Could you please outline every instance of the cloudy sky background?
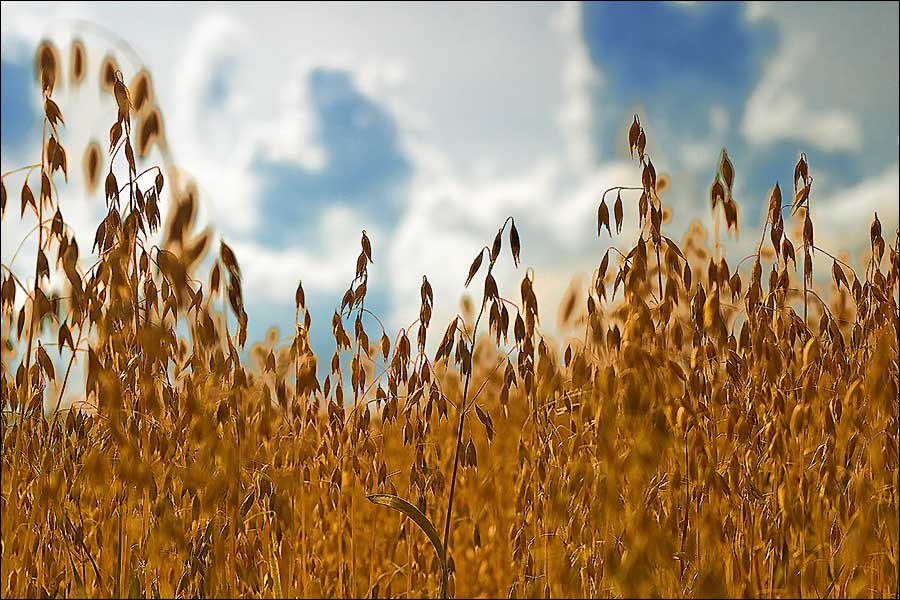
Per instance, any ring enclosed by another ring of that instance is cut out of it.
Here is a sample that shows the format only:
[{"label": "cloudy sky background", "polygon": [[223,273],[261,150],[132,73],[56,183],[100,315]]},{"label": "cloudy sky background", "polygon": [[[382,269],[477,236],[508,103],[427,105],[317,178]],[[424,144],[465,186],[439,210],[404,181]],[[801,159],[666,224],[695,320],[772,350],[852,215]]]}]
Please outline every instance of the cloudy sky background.
[{"label": "cloudy sky background", "polygon": [[[31,69],[35,46],[47,36],[66,53],[73,37],[83,38],[89,50],[89,79],[78,91],[61,89],[56,95],[68,124],[64,137],[73,182],[62,194],[62,212],[79,232],[82,251],[89,249],[104,206],[102,197],[84,197],[80,191],[80,156],[88,138],[104,139],[115,114],[111,99],[102,99],[95,83],[102,56],[118,44],[115,37],[81,23],[92,22],[126,40],[151,72],[175,159],[197,179],[202,195],[201,220],[234,248],[242,268],[252,339],[260,339],[270,324],[290,335],[296,282],[302,279],[314,319],[314,346],[329,351],[330,315],[353,276],[361,229],[366,229],[375,249],[368,304],[394,330],[416,319],[423,273],[434,286],[437,331],[457,312],[469,263],[509,214],[514,216],[522,239],[522,267],[534,267],[546,325],[552,329],[557,303],[574,277],[586,283],[611,240],[596,237],[596,207],[604,188],[639,183],[639,172],[627,152],[626,132],[633,113],[640,113],[656,168],[673,182],[664,199],[675,211],[668,235],[679,240],[693,218],[709,225],[708,193],[723,146],[735,165],[742,235],[726,248],[731,263],[749,254],[762,224],[767,192],[777,180],[787,190],[799,151],[807,152],[815,180],[812,202],[817,244],[855,257],[867,241],[872,212],[877,210],[888,238],[898,224],[898,36],[898,4],[617,3],[437,4],[147,4],[2,2],[2,171],[32,162],[40,153],[40,100]],[[16,202],[2,224],[2,258],[7,264],[32,222],[18,223]],[[500,290],[517,299],[520,272],[501,268]],[[129,53],[115,53],[127,79],[140,67]],[[636,212],[626,211],[626,231],[635,231]],[[14,200],[21,181],[10,177],[6,184]],[[28,271],[27,249],[12,266]]]}]

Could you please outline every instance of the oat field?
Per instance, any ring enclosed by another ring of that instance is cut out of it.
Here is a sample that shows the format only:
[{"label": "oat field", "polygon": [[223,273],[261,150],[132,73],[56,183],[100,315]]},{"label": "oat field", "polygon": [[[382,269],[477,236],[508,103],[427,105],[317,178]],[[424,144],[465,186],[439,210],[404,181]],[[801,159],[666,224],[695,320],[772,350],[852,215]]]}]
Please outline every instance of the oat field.
[{"label": "oat field", "polygon": [[[791,182],[772,183],[767,216],[752,256],[726,260],[724,251],[741,210],[731,195],[737,168],[723,151],[708,196],[717,224],[711,247],[699,223],[685,232],[665,229],[671,210],[660,194],[667,183],[645,151],[649,135],[636,115],[625,140],[641,177],[597,197],[597,221],[582,226],[611,234],[616,245],[601,253],[583,308],[570,298],[561,309],[562,317],[580,332],[577,341],[561,342],[541,329],[558,307],[539,306],[531,271],[519,263],[521,240],[512,214],[482,246],[457,249],[472,260],[467,284],[473,298],[450,323],[432,322],[433,289],[423,276],[418,319],[400,331],[384,330],[366,307],[369,267],[378,257],[378,240],[361,232],[355,276],[331,318],[334,353],[315,356],[307,336],[311,322],[298,272],[295,330],[285,339],[248,340],[239,255],[193,229],[200,195],[188,174],[169,163],[164,122],[147,72],[124,76],[112,59],[103,65],[103,87],[118,105],[98,146],[63,148],[66,107],[53,99],[60,82],[78,86],[88,65],[81,46],[60,49],[45,41],[34,59],[44,107],[42,154],[31,165],[3,165],[2,219],[24,219],[36,241],[33,273],[2,268],[2,462],[0,594],[4,597],[896,597],[898,588],[898,277],[898,232],[884,231],[875,213],[869,230],[849,233],[868,240],[868,260],[854,267],[834,248],[819,248],[807,207],[816,200],[813,167],[801,154]],[[78,247],[56,190],[72,169],[83,169],[89,186],[102,188],[107,208],[90,248]],[[500,262],[519,267],[522,285],[502,290],[493,275]],[[640,235],[630,240],[621,233],[626,203],[639,209]]]}]

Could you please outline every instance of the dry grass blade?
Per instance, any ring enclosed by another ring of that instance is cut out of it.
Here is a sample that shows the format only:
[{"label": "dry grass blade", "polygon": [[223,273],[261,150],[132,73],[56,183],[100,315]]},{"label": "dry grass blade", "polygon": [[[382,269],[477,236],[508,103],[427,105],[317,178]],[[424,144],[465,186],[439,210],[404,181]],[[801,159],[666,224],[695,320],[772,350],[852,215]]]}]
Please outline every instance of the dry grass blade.
[{"label": "dry grass blade", "polygon": [[427,517],[416,507],[398,496],[390,494],[371,494],[366,496],[369,501],[375,504],[388,507],[409,517],[422,531],[428,537],[439,560],[442,572],[441,587],[439,591],[439,598],[447,598],[447,588],[448,568],[444,561],[444,552],[443,545],[434,526]]}]

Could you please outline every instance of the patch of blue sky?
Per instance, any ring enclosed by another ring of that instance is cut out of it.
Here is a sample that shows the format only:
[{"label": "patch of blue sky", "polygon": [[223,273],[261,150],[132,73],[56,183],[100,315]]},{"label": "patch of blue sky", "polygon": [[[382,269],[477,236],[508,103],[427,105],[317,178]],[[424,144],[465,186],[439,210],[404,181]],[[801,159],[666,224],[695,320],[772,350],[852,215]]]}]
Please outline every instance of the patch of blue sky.
[{"label": "patch of blue sky", "polygon": [[350,73],[335,69],[317,68],[310,73],[308,82],[311,104],[318,130],[318,140],[324,150],[326,164],[320,169],[310,169],[293,163],[272,161],[262,158],[256,159],[254,167],[263,180],[262,207],[266,228],[264,234],[267,243],[277,247],[296,242],[300,236],[318,226],[324,208],[336,203],[364,212],[367,222],[390,228],[400,214],[402,186],[411,174],[411,166],[401,147],[395,120],[384,108],[363,94],[356,86]]},{"label": "patch of blue sky", "polygon": [[37,96],[38,92],[30,64],[4,60],[0,64],[0,143],[3,149],[3,154],[14,152],[40,128],[41,118],[34,100]]},{"label": "patch of blue sky", "polygon": [[[768,18],[748,23],[742,3],[699,3],[684,6],[670,2],[608,2],[583,4],[583,33],[593,65],[603,76],[604,84],[596,89],[593,101],[597,124],[595,142],[605,155],[621,151],[623,127],[630,118],[630,112],[638,108],[648,120],[661,126],[647,129],[653,142],[674,160],[682,140],[713,139],[728,150],[744,186],[745,198],[738,198],[743,210],[755,211],[764,204],[768,189],[778,180],[787,189],[800,150],[807,151],[813,170],[824,171],[832,184],[849,185],[881,169],[897,157],[893,154],[876,166],[864,154],[843,149],[825,150],[789,139],[754,147],[745,140],[740,130],[744,110],[768,63],[777,58],[775,50],[780,42],[778,30]],[[722,131],[712,131],[709,114],[714,109],[724,110],[729,118]],[[714,165],[707,173],[673,172],[674,176],[707,177],[707,188],[716,174]]]},{"label": "patch of blue sky", "polygon": [[[747,173],[744,177],[753,179],[748,181],[751,190],[762,193],[778,181],[784,193],[788,189],[793,190],[792,178],[797,157],[801,146],[794,141],[779,141],[759,151],[743,150],[743,167]],[[804,150],[809,158],[815,180],[816,171],[827,175],[830,184],[847,185],[860,180],[864,177],[864,161],[858,160],[855,154],[846,152],[825,152],[813,148]],[[767,199],[757,194],[759,203]]]},{"label": "patch of blue sky", "polygon": [[678,115],[677,126],[690,134],[703,134],[708,124],[708,108],[721,105],[733,113],[740,111],[759,77],[764,62],[775,40],[775,30],[766,26],[750,26],[744,21],[742,4],[736,3],[713,3],[684,7],[668,2],[611,2],[607,3],[584,3],[583,8],[583,33],[592,61],[602,73],[606,83],[601,89],[605,103],[615,102],[625,107],[639,103],[654,115]]}]

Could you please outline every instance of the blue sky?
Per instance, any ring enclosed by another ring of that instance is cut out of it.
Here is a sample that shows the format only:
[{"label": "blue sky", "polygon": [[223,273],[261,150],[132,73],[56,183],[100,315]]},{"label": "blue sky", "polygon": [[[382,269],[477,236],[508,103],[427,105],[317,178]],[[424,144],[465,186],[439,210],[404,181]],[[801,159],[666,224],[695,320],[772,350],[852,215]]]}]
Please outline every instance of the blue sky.
[{"label": "blue sky", "polygon": [[[710,223],[707,195],[721,147],[727,148],[737,170],[736,193],[744,232],[758,231],[766,193],[776,180],[788,188],[798,151],[808,152],[815,181],[813,203],[819,243],[858,252],[875,209],[888,233],[898,222],[898,4],[679,3],[371,4],[224,5],[155,3],[151,5],[2,3],[2,164],[4,171],[29,162],[38,150],[39,102],[30,69],[35,44],[46,34],[64,49],[77,34],[87,42],[90,70],[112,48],[128,76],[143,63],[150,68],[177,163],[197,179],[202,198],[201,220],[232,245],[245,273],[252,337],[260,338],[269,324],[288,332],[293,322],[292,291],[302,279],[313,311],[315,345],[328,350],[330,314],[352,277],[361,229],[367,229],[376,254],[370,282],[371,305],[394,329],[416,319],[420,278],[426,273],[434,288],[437,330],[457,310],[469,262],[508,214],[516,217],[523,245],[523,266],[534,268],[549,327],[557,304],[573,277],[586,281],[610,240],[595,238],[596,204],[604,188],[638,182],[638,172],[628,158],[624,134],[633,112],[641,113],[657,170],[671,175],[672,237],[680,238],[692,219]],[[72,165],[89,137],[103,138],[112,114],[90,81],[82,89],[59,91]],[[79,175],[73,168],[74,185],[63,193],[63,212],[89,241],[103,200],[76,194]],[[31,224],[18,224],[9,214],[3,223],[2,254],[5,263]],[[78,24],[82,18],[122,35],[135,51],[123,53],[113,38]],[[753,234],[731,242],[729,257],[748,255]],[[521,272],[503,268],[499,283],[514,291]]]}]

